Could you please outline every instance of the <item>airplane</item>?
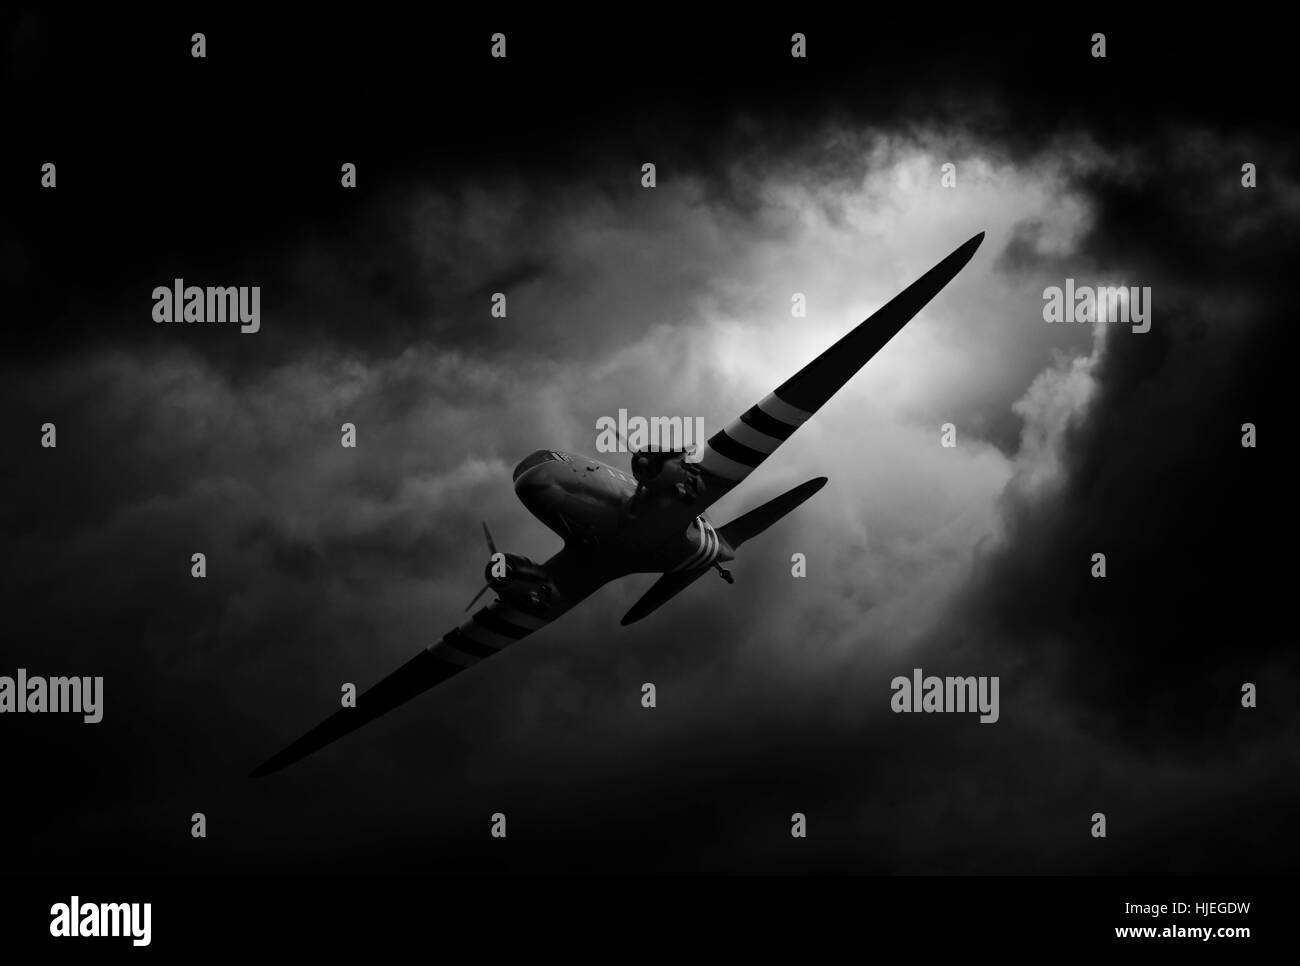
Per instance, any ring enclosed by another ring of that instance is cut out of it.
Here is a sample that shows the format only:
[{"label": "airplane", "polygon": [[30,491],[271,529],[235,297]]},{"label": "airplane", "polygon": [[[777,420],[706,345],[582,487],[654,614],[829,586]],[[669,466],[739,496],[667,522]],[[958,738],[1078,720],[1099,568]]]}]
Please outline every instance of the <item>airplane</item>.
[{"label": "airplane", "polygon": [[467,612],[490,589],[497,598],[358,697],[355,707],[341,709],[251,772],[254,779],[279,771],[549,625],[607,583],[638,572],[662,575],[620,621],[625,626],[645,617],[712,569],[730,584],[734,578],[724,566],[742,547],[824,487],[827,477],[813,478],[719,528],[706,518],[706,510],[740,483],[819,409],[968,263],[984,238],[983,231],[967,241],[771,393],[706,441],[701,454],[670,450],[635,452],[631,460],[632,477],[591,458],[554,450],[537,450],[518,463],[512,476],[516,495],[528,510],[566,542],[561,550],[543,563],[497,549],[486,524],[482,525],[490,554],[485,585],[466,608]]}]

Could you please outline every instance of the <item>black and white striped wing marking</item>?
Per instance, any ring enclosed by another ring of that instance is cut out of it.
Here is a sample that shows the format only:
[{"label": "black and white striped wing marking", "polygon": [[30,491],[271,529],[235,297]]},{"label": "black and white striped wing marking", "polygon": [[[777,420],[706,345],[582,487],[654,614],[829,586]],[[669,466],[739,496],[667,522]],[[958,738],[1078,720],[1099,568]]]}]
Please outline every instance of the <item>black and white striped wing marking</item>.
[{"label": "black and white striped wing marking", "polygon": [[[985,236],[982,232],[966,242],[752,408],[708,440],[698,465],[712,478],[706,492],[709,504],[746,478],[825,403],[895,335],[967,264]],[[698,501],[694,509],[703,509]]]},{"label": "black and white striped wing marking", "polygon": [[586,597],[607,580],[609,576],[592,568],[582,555],[566,548],[543,565],[559,589],[559,597],[550,603],[544,616],[497,600],[476,612],[471,618],[422,651],[358,697],[355,707],[338,709],[330,717],[254,770],[250,777],[260,777],[279,770],[328,745],[546,626]]},{"label": "black and white striped wing marking", "polygon": [[733,485],[742,481],[814,414],[789,404],[773,393],[707,441],[700,463],[701,468]]},{"label": "black and white striped wing marking", "polygon": [[696,546],[691,554],[671,569],[670,573],[682,573],[706,569],[712,565],[719,555],[721,542],[716,530],[701,516],[696,516],[694,523],[698,535]]},{"label": "black and white striped wing marking", "polygon": [[427,649],[433,656],[459,670],[471,667],[550,623],[553,618],[535,615],[497,600],[475,612],[472,618],[448,633]]}]

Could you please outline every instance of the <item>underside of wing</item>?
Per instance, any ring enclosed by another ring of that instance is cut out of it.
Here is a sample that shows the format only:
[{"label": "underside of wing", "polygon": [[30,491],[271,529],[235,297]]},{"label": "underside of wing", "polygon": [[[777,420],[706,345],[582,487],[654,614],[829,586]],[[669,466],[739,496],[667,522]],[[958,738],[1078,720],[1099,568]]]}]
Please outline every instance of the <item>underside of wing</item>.
[{"label": "underside of wing", "polygon": [[707,441],[699,465],[706,479],[702,497],[690,508],[696,514],[741,482],[821,407],[890,340],[968,263],[985,236],[982,232],[966,242],[748,411]]},{"label": "underside of wing", "polygon": [[429,649],[422,651],[359,697],[356,708],[343,708],[252,771],[249,776],[255,778],[274,773],[354,731],[458,673],[465,666],[446,660]]},{"label": "underside of wing", "polygon": [[276,772],[354,731],[540,629],[586,597],[605,581],[578,552],[567,548],[544,564],[560,592],[544,609],[526,609],[497,600],[475,612],[471,618],[416,655],[357,698],[356,706],[341,709],[251,772],[250,777],[260,777]]}]

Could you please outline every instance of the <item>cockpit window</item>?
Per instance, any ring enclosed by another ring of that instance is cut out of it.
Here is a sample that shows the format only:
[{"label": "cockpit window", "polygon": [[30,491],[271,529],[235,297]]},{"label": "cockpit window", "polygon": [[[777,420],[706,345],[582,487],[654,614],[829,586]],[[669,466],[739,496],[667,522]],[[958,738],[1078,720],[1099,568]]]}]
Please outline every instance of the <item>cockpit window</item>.
[{"label": "cockpit window", "polygon": [[520,476],[528,470],[538,465],[558,459],[558,457],[555,453],[550,451],[538,450],[531,454],[519,463],[515,469],[513,474],[512,481],[517,481]]}]

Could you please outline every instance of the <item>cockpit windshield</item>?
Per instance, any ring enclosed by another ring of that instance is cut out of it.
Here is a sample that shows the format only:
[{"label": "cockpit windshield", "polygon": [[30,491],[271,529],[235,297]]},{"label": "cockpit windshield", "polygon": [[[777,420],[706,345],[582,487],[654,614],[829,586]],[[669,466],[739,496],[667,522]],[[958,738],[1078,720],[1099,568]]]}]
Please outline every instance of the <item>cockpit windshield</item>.
[{"label": "cockpit windshield", "polygon": [[526,471],[538,465],[555,460],[560,458],[558,454],[552,451],[538,450],[528,456],[518,464],[513,473],[512,481],[516,481]]}]

